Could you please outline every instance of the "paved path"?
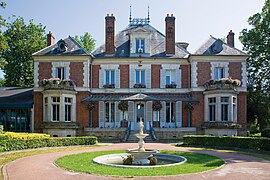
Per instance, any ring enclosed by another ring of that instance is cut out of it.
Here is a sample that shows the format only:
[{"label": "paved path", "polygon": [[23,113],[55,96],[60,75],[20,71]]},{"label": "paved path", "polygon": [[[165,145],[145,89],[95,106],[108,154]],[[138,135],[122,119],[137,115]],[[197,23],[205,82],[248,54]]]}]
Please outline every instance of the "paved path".
[{"label": "paved path", "polygon": [[[157,180],[162,179],[169,179],[194,180],[209,179],[213,180],[220,179],[227,179],[231,180],[235,179],[240,180],[270,180],[270,162],[259,158],[243,155],[232,153],[228,153],[213,151],[197,151],[193,148],[181,148],[172,146],[168,144],[156,143],[147,143],[145,148],[149,148],[163,150],[190,151],[195,151],[195,152],[213,155],[225,159],[226,165],[218,169],[201,173],[162,177],[137,177],[131,179],[153,179]],[[53,153],[36,155],[15,160],[5,166],[10,180],[74,180],[72,179],[81,180],[89,179],[98,180],[102,180],[115,179],[119,180],[124,178],[109,177],[97,175],[85,174],[67,171],[57,167],[53,163],[55,159],[70,154],[85,152],[109,150],[117,150],[137,147],[137,143],[119,143],[101,147],[75,151]]]}]

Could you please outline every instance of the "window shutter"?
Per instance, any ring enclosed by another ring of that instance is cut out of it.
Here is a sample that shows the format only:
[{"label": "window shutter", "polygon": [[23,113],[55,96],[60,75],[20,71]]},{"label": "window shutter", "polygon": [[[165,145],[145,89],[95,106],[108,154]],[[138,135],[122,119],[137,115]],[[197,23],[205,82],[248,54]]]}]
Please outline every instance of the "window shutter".
[{"label": "window shutter", "polygon": [[130,68],[130,88],[134,88],[133,87],[135,83],[135,72],[134,68]]},{"label": "window shutter", "polygon": [[166,102],[164,101],[161,102],[162,106],[162,109],[160,111],[160,127],[164,127],[163,126],[165,127],[166,117]]},{"label": "window shutter", "polygon": [[134,126],[133,128],[134,122],[134,102],[129,101],[128,104],[128,118],[129,124],[130,122],[132,127],[131,127],[133,130]]},{"label": "window shutter", "polygon": [[146,129],[149,129],[148,126],[149,128],[149,124],[150,122],[152,126],[152,101],[148,101],[147,103],[146,101],[146,122],[145,126],[146,124]]},{"label": "window shutter", "polygon": [[160,88],[165,88],[166,82],[166,70],[165,69],[161,69],[160,72]]},{"label": "window shutter", "polygon": [[177,86],[177,88],[181,88],[181,78],[182,78],[181,74],[181,70],[177,68],[175,72],[175,82]]},{"label": "window shutter", "polygon": [[115,102],[115,113],[116,111],[115,116],[116,116],[115,119],[115,128],[121,127],[120,126],[120,124],[122,111],[119,110],[118,107],[119,102]]},{"label": "window shutter", "polygon": [[176,104],[176,126],[178,127],[182,127],[182,102],[181,101],[177,101]]},{"label": "window shutter", "polygon": [[146,83],[144,84],[146,84],[146,88],[151,88],[151,69],[146,69],[145,72],[145,79]]},{"label": "window shutter", "polygon": [[121,70],[117,69],[115,71],[115,88],[120,88],[120,71]]},{"label": "window shutter", "polygon": [[105,85],[104,80],[104,71],[105,70],[101,69],[99,71],[99,88],[103,88],[104,83]]},{"label": "window shutter", "polygon": [[103,127],[104,129],[104,102],[103,101],[99,101],[99,127]]}]

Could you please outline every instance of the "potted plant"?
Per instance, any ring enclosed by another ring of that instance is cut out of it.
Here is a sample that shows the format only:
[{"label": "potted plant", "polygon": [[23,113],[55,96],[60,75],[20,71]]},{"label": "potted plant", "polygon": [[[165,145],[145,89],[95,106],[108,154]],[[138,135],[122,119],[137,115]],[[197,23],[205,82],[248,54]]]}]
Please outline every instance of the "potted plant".
[{"label": "potted plant", "polygon": [[144,84],[140,83],[136,83],[136,85],[135,83],[133,87],[136,88],[146,88],[146,86]]}]

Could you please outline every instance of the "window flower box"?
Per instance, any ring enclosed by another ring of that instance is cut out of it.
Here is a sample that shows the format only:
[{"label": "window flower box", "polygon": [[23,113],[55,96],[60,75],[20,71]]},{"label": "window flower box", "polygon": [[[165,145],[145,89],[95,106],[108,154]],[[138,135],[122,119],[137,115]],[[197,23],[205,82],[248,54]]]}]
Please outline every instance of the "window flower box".
[{"label": "window flower box", "polygon": [[168,88],[176,88],[177,85],[175,84],[166,84],[165,87]]},{"label": "window flower box", "polygon": [[138,84],[134,84],[133,88],[134,87],[135,88],[146,88],[146,85],[139,83]]},{"label": "window flower box", "polygon": [[102,88],[115,88],[115,84],[106,84],[102,86],[104,87]]}]

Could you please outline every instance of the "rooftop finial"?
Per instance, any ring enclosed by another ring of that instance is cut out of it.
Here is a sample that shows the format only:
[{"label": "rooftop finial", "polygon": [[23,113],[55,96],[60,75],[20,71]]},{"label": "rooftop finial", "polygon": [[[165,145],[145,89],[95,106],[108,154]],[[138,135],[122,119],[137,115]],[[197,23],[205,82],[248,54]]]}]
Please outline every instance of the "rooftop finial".
[{"label": "rooftop finial", "polygon": [[130,12],[129,23],[133,22],[132,21],[131,8],[131,3],[130,6]]},{"label": "rooftop finial", "polygon": [[149,5],[148,6],[148,13],[147,22],[150,23],[150,18]]}]

